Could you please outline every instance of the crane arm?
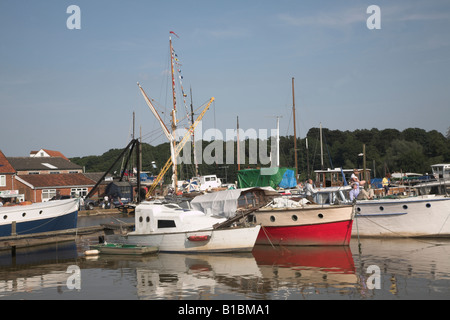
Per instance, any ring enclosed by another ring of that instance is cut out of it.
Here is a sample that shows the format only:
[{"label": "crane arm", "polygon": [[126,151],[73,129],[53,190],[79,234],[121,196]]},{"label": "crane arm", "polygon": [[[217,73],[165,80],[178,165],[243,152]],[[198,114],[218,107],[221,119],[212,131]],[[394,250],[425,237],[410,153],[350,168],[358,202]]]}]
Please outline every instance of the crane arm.
[{"label": "crane arm", "polygon": [[[174,157],[178,156],[184,146],[190,138],[192,133],[201,120],[213,101],[214,101],[214,97],[212,97],[204,109],[194,123],[189,127],[188,131],[177,145],[174,151]],[[172,157],[170,157],[150,187],[145,197],[150,197],[157,185],[162,179],[165,174],[172,165]]]}]

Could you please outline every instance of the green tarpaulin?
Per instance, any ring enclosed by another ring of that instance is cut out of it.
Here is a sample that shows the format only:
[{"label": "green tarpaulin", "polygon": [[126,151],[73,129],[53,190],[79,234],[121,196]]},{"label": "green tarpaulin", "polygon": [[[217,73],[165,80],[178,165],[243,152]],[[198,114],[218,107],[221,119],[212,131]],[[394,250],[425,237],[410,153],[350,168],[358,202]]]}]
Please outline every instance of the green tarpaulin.
[{"label": "green tarpaulin", "polygon": [[278,187],[289,188],[295,187],[296,185],[294,170],[289,168],[281,167],[275,167],[271,168],[251,169],[246,169],[238,171],[238,182],[239,188],[262,187],[269,186],[275,189]]}]

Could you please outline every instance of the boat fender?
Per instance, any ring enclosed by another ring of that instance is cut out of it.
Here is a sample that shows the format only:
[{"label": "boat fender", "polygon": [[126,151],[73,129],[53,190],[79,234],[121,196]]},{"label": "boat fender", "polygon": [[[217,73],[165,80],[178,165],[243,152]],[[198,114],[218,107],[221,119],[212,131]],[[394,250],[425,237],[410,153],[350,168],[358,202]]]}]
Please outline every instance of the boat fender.
[{"label": "boat fender", "polygon": [[210,237],[209,235],[199,235],[195,236],[189,236],[188,239],[190,241],[207,241],[211,238]]},{"label": "boat fender", "polygon": [[97,255],[99,254],[99,250],[93,249],[95,250],[86,250],[85,253],[86,256],[90,256]]}]

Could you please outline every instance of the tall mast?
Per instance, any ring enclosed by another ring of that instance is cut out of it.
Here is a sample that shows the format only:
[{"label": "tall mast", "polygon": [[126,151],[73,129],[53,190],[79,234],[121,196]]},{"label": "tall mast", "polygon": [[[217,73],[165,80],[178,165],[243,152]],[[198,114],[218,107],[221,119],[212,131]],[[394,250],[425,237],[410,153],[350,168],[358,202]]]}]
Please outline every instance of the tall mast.
[{"label": "tall mast", "polygon": [[324,168],[323,157],[323,149],[322,132],[322,125],[320,122],[320,139],[321,155],[321,170],[325,169]]},{"label": "tall mast", "polygon": [[239,172],[240,168],[240,148],[239,133],[240,129],[239,128],[239,124],[238,115],[237,118],[237,157],[238,169]]},{"label": "tall mast", "polygon": [[295,164],[295,168],[296,180],[298,175],[297,152],[297,145],[296,126],[295,105],[295,101],[294,84],[294,77],[292,77],[292,88],[293,106],[293,118],[294,136],[294,154]]},{"label": "tall mast", "polygon": [[[193,152],[195,167],[195,176],[198,176],[198,165],[196,156],[195,145],[195,133],[196,132],[192,131],[192,144]],[[193,105],[192,88],[190,88],[190,92],[191,102],[190,106],[191,108],[191,125],[195,124],[194,123],[194,116]]]},{"label": "tall mast", "polygon": [[[170,48],[171,68],[172,84],[173,100],[172,121],[172,134],[173,136],[172,147],[174,151],[176,148],[176,138],[175,134],[176,126],[176,100],[175,85],[174,64],[174,54],[171,37],[169,37],[170,43]],[[177,168],[176,157],[173,157],[172,161],[173,163],[172,170],[173,168],[173,180],[175,195],[177,191]]]}]

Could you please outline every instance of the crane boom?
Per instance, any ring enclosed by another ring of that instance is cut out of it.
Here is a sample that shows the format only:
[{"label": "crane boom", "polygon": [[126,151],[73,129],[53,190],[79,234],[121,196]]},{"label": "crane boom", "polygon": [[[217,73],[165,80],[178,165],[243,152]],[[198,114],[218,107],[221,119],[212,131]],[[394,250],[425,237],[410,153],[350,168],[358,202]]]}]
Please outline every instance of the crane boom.
[{"label": "crane boom", "polygon": [[[214,101],[214,97],[212,97],[198,117],[193,124],[189,127],[188,131],[177,145],[174,151],[174,157],[178,156],[184,146],[190,138],[192,133],[201,120],[213,101]],[[150,187],[145,197],[151,196],[157,185],[161,180],[172,164],[172,157],[170,157]]]}]

